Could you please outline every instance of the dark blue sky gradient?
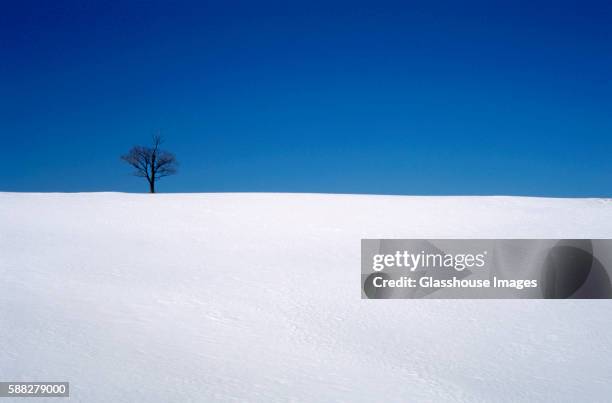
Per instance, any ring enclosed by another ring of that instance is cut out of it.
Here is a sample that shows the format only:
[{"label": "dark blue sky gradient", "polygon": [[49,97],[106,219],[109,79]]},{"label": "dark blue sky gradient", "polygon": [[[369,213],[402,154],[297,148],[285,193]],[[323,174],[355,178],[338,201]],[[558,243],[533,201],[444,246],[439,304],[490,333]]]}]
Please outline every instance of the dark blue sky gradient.
[{"label": "dark blue sky gradient", "polygon": [[118,157],[136,143],[145,143],[157,128],[166,136],[166,148],[176,153],[181,163],[179,176],[162,179],[158,190],[165,192],[256,191],[412,194],[507,194],[561,196],[612,196],[612,2],[502,2],[330,2],[165,2],[22,1],[2,4],[0,14],[0,130],[3,167],[0,171],[0,191],[147,191],[142,179],[134,178]]}]

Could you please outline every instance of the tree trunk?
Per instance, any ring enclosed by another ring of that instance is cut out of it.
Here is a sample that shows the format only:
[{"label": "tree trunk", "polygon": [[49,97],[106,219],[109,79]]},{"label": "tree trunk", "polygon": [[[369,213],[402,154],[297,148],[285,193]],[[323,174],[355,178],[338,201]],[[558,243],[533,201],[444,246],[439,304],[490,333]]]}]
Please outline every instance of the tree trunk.
[{"label": "tree trunk", "polygon": [[149,181],[150,187],[150,193],[155,193],[155,184],[154,180],[150,180],[152,181]]}]

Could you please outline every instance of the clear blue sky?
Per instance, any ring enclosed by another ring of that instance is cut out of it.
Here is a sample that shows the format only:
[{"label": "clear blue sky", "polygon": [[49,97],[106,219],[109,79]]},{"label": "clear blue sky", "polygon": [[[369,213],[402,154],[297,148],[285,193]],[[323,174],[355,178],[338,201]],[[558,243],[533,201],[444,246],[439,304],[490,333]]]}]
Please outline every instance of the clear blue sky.
[{"label": "clear blue sky", "polygon": [[158,188],[162,192],[253,191],[419,194],[508,194],[562,196],[612,196],[612,3],[575,1],[391,2],[270,2],[248,1],[189,2],[153,1],[66,1],[5,2],[0,12],[0,128],[2,159],[0,191],[147,191],[147,187],[118,158],[134,144],[144,143],[159,128],[181,163],[179,175],[163,179]]}]

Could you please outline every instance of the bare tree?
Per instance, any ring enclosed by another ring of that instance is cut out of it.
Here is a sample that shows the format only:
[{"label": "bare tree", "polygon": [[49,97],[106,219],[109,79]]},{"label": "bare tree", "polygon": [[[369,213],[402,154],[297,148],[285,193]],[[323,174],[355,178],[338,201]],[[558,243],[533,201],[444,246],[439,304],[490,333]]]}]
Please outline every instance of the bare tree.
[{"label": "bare tree", "polygon": [[134,146],[128,153],[120,158],[135,168],[134,176],[146,178],[149,184],[150,193],[155,193],[155,186],[157,181],[162,178],[176,173],[178,163],[174,155],[171,153],[160,149],[160,145],[164,142],[160,135],[154,135],[152,139],[152,147],[140,146]]}]

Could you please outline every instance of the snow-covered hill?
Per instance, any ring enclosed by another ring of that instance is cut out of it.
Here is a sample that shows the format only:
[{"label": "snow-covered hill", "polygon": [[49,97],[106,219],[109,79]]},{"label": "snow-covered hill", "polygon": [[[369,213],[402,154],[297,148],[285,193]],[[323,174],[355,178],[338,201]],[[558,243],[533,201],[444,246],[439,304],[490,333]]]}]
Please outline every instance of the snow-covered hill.
[{"label": "snow-covered hill", "polygon": [[72,402],[329,401],[609,401],[612,391],[612,301],[514,300],[360,300],[360,238],[450,238],[455,237],[506,238],[612,238],[612,203],[608,200],[493,197],[410,197],[296,194],[211,194],[145,195],[107,193],[89,194],[0,194],[0,380],[70,381]]}]

